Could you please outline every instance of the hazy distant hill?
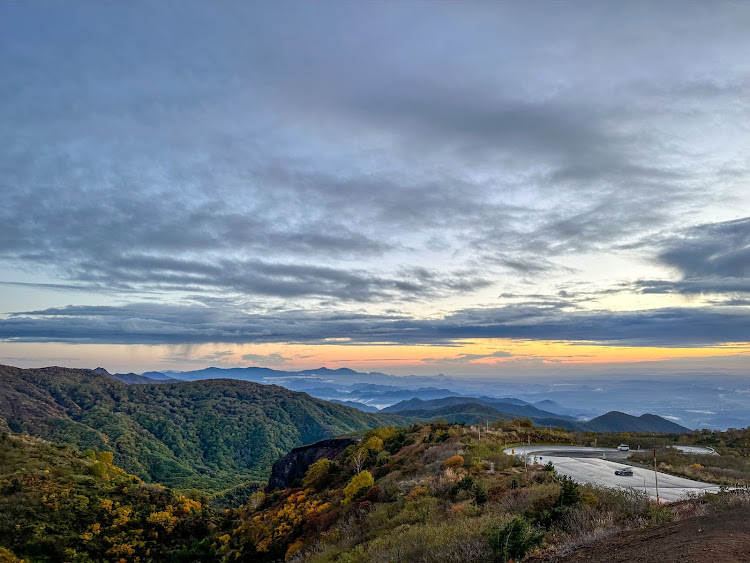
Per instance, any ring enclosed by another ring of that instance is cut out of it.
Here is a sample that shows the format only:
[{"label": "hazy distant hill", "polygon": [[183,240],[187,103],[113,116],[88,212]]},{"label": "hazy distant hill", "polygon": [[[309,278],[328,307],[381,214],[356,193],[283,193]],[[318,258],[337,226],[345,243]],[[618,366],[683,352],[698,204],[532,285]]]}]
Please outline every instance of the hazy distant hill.
[{"label": "hazy distant hill", "polygon": [[151,372],[146,372],[139,374],[150,379],[157,380],[178,381],[178,380],[163,373],[155,371],[149,371]]},{"label": "hazy distant hill", "polygon": [[370,406],[366,404],[354,401],[344,401],[336,399],[332,399],[331,402],[343,405],[360,410],[366,412],[382,412],[375,407]]},{"label": "hazy distant hill", "polygon": [[0,366],[0,426],[57,441],[77,444],[83,448],[114,450],[116,463],[131,473],[174,487],[219,490],[250,480],[265,480],[273,462],[294,447],[337,435],[408,421],[398,416],[367,413],[279,387],[234,380],[217,380],[139,385],[128,385],[109,376],[94,371],[59,368],[28,369]]},{"label": "hazy distant hill", "polygon": [[127,384],[162,384],[177,381],[170,378],[162,379],[154,379],[146,376],[133,373],[128,373],[126,374],[113,374],[110,376]]},{"label": "hazy distant hill", "polygon": [[605,414],[588,421],[586,425],[591,431],[612,432],[646,432],[669,433],[688,433],[692,430],[653,414],[644,414],[638,417],[617,411],[611,411]]},{"label": "hazy distant hill", "polygon": [[507,402],[501,399],[464,397],[460,397],[452,396],[439,399],[435,399],[426,401],[418,398],[400,402],[382,410],[382,412],[398,412],[416,410],[426,410],[454,405],[473,403],[489,406],[503,413],[511,414],[523,417],[538,418],[556,418],[572,420],[569,416],[557,414],[553,412],[543,410],[534,406],[526,404],[519,404],[516,402]]},{"label": "hazy distant hill", "polygon": [[448,422],[462,423],[474,425],[478,423],[491,422],[499,420],[510,421],[519,418],[527,418],[537,426],[561,427],[571,430],[586,430],[585,425],[574,421],[551,417],[529,417],[501,411],[491,406],[473,402],[442,406],[430,409],[414,409],[398,411],[399,415],[414,419],[419,419],[426,421],[444,420]]}]

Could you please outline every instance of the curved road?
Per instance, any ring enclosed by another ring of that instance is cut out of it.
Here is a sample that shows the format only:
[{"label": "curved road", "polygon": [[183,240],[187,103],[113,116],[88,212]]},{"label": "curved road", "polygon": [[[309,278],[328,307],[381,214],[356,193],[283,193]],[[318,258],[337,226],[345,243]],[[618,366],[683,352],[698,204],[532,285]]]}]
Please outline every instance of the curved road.
[{"label": "curved road", "polygon": [[[568,476],[577,482],[611,487],[630,488],[646,492],[649,497],[657,499],[654,470],[628,464],[633,471],[633,476],[618,476],[614,474],[615,470],[621,468],[630,452],[621,452],[612,448],[590,448],[579,446],[531,446],[505,449],[505,453],[522,457],[526,454],[528,461],[544,464],[551,460],[558,473]],[[690,494],[701,494],[707,492],[718,492],[720,486],[657,472],[659,500],[669,502],[678,500]]]}]

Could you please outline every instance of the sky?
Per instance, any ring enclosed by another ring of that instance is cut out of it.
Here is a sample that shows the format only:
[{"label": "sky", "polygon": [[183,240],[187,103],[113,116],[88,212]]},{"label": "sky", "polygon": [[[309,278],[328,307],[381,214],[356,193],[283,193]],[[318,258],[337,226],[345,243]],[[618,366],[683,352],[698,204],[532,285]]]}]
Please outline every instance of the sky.
[{"label": "sky", "polygon": [[57,365],[135,371],[259,365],[282,369],[340,367],[397,374],[447,374],[495,377],[561,377],[626,372],[675,375],[690,373],[750,375],[750,4],[737,2],[581,2],[181,3],[0,2],[0,362],[23,367]]}]

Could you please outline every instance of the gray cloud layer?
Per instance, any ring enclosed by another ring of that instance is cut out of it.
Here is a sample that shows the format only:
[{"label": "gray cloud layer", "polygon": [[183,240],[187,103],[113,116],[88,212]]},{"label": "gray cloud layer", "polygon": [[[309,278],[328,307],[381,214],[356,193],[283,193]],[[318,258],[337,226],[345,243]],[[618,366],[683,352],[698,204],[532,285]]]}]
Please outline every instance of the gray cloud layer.
[{"label": "gray cloud layer", "polygon": [[458,339],[509,338],[574,341],[635,346],[702,346],[736,341],[738,335],[750,334],[750,315],[745,311],[732,311],[725,308],[669,308],[637,312],[620,312],[571,310],[562,303],[534,306],[526,305],[462,310],[441,319],[422,320],[401,316],[379,316],[360,314],[334,314],[297,311],[286,311],[273,314],[244,314],[230,307],[216,308],[137,304],[119,307],[74,306],[13,314],[11,318],[0,321],[0,338],[16,341],[58,341],[102,343],[163,344],[218,342],[239,343],[254,342],[297,342],[320,343],[332,338],[349,339],[349,343],[446,344]]},{"label": "gray cloud layer", "polygon": [[[8,87],[0,91],[0,266],[8,273],[0,282],[49,289],[110,294],[133,304],[108,310],[76,308],[12,315],[0,324],[3,338],[79,341],[93,338],[121,342],[308,340],[354,334],[354,339],[413,342],[496,336],[632,342],[698,343],[743,340],[744,312],[732,312],[749,290],[748,219],[711,224],[685,220],[737,193],[749,171],[746,124],[750,7],[734,3],[715,7],[670,2],[647,7],[596,3],[539,7],[512,4],[374,5],[182,4],[180,11],[160,4],[0,4],[0,70]],[[484,303],[507,288],[577,272],[572,260],[591,254],[589,261],[632,248],[677,273],[679,280],[640,280],[633,291],[726,294],[725,307],[622,314],[569,309],[583,290],[571,287],[564,305],[550,311],[531,298],[524,308],[465,309],[467,302]],[[408,305],[447,315],[435,324],[386,311]],[[460,312],[430,310],[432,302],[461,298]],[[264,314],[236,315],[227,304],[252,304]],[[161,299],[181,306],[145,306],[145,299]],[[677,325],[700,321],[714,333]]]}]

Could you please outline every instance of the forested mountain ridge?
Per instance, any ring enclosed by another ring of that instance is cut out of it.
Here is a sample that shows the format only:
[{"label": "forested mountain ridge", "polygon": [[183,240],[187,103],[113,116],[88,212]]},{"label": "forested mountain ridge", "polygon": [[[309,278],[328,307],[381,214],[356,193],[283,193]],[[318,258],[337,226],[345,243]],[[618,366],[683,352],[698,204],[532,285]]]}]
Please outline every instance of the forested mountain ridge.
[{"label": "forested mountain ridge", "polygon": [[147,480],[182,489],[195,487],[207,491],[216,491],[253,480],[265,480],[274,461],[295,447],[330,437],[404,421],[400,416],[372,414],[313,398],[304,393],[290,391],[281,387],[234,380],[210,380],[142,385],[127,385],[107,375],[89,370],[58,368],[23,369],[0,365],[0,428],[93,449],[113,451],[116,463],[127,471]]}]

